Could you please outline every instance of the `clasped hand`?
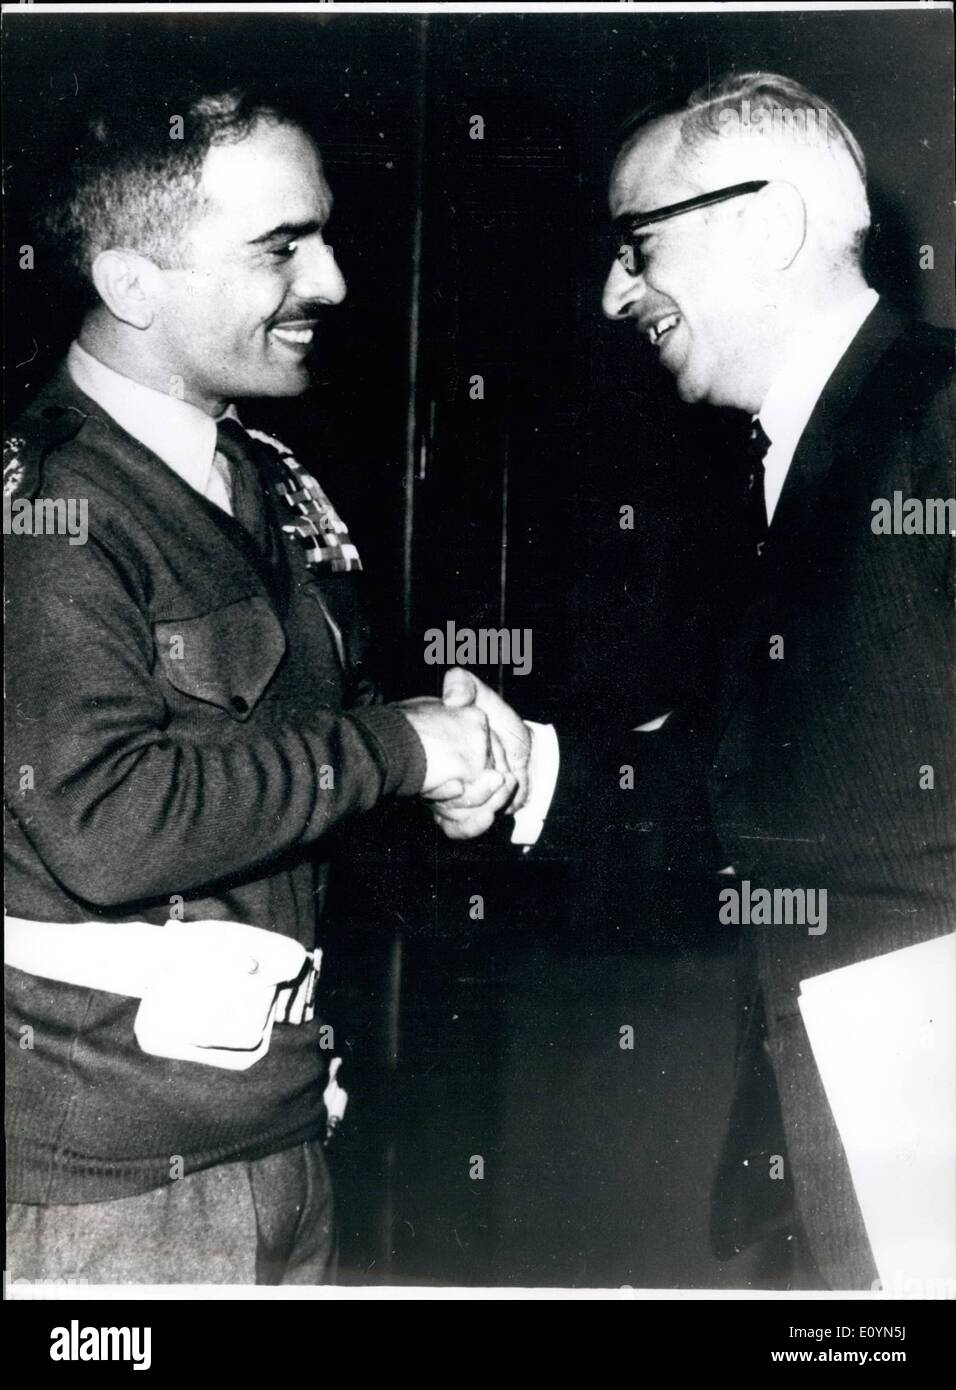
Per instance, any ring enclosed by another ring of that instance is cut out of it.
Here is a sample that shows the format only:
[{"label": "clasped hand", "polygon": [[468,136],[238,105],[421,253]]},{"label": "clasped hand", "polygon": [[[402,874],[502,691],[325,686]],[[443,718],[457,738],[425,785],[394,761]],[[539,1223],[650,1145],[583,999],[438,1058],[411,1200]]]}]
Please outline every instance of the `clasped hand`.
[{"label": "clasped hand", "polygon": [[405,701],[400,706],[421,740],[426,754],[426,775],[421,795],[429,802],[436,823],[450,839],[470,839],[487,832],[499,811],[517,811],[527,801],[531,733],[521,719],[500,697],[472,673],[453,667],[445,676],[441,700],[424,698]]}]

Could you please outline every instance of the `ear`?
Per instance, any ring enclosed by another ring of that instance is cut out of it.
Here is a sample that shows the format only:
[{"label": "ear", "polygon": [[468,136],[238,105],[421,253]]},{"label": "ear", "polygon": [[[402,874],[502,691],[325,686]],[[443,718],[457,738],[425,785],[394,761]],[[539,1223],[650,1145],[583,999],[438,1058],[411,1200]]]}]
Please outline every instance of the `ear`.
[{"label": "ear", "polygon": [[137,329],[148,329],[156,316],[161,292],[161,272],[154,262],[134,251],[126,249],[109,249],[98,254],[93,263],[92,276],[98,294],[111,313],[119,320]]},{"label": "ear", "polygon": [[794,262],[807,238],[807,212],[803,196],[795,185],[784,180],[772,180],[754,196],[747,211],[748,227],[752,248],[768,269],[784,271]]}]

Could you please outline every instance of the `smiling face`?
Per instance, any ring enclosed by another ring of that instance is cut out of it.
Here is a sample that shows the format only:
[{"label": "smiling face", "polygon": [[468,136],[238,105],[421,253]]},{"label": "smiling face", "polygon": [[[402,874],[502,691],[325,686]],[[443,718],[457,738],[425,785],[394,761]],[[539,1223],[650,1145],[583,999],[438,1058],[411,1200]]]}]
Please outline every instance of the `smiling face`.
[{"label": "smiling face", "polygon": [[162,271],[162,294],[155,322],[159,353],[171,374],[183,378],[185,399],[216,415],[229,400],[253,396],[289,396],[301,393],[310,384],[306,365],[322,307],[341,303],[347,288],[323,232],[333,203],[315,144],[296,126],[260,120],[247,137],[235,143],[212,145],[205,159],[201,181],[202,211],[185,236],[175,269]]},{"label": "smiling face", "polygon": [[[602,304],[610,318],[632,320],[653,346],[662,365],[675,377],[678,393],[684,401],[759,409],[762,371],[759,366],[767,331],[766,296],[757,281],[746,238],[741,233],[741,217],[749,198],[743,198],[690,212],[649,227],[638,235],[643,268],[635,277],[617,260],[606,279]],[[611,216],[648,212],[724,186],[719,172],[707,167],[707,146],[693,160],[675,157],[681,152],[679,117],[655,121],[619,161],[613,175],[610,196]]]}]

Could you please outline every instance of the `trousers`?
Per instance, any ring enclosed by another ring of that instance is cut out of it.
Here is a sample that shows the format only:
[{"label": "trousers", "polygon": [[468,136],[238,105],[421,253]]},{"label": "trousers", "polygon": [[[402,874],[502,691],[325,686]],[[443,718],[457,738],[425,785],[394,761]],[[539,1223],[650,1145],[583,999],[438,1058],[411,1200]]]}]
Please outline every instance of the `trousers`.
[{"label": "trousers", "polygon": [[331,1184],[321,1142],[314,1141],[256,1160],[225,1164],[198,1172],[142,1195],[90,1204],[50,1205],[7,1204],[7,1281],[86,1284],[220,1284],[317,1285],[335,1282],[336,1244]]},{"label": "trousers", "polygon": [[729,1260],[752,1248],[765,1273],[775,1269],[780,1282],[767,1287],[845,1290],[876,1288],[877,1273],[841,1141],[799,1015],[787,1016],[769,1028],[763,999],[759,996],[740,1052],[731,1114],[718,1166],[711,1206],[711,1241],[718,1260]]}]

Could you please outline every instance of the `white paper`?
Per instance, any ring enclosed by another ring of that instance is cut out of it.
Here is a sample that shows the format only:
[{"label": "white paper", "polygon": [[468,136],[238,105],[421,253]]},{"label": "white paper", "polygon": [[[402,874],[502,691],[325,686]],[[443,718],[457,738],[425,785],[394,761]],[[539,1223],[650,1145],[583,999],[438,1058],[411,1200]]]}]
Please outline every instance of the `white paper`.
[{"label": "white paper", "polygon": [[853,1181],[884,1290],[894,1296],[938,1297],[956,1294],[956,933],[802,981],[799,1004],[812,1049],[847,1155]]}]

